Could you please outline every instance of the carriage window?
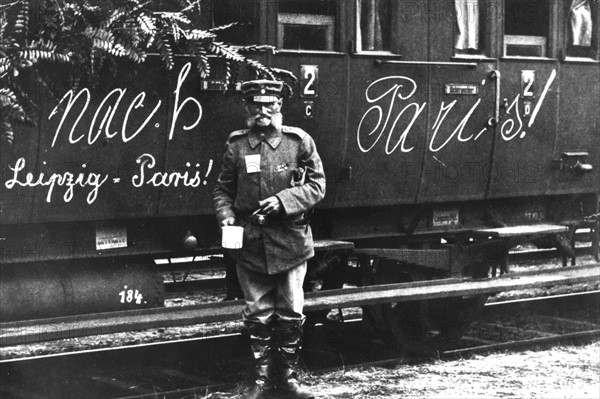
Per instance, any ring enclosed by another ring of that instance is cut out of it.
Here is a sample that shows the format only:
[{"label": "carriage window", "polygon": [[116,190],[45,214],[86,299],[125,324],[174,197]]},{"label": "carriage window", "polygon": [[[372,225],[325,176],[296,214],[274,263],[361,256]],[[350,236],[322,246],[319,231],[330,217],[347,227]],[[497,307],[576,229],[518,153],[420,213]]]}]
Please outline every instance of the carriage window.
[{"label": "carriage window", "polygon": [[391,51],[391,43],[392,17],[393,13],[391,0],[357,0],[357,51]]},{"label": "carriage window", "polygon": [[550,0],[505,0],[504,52],[505,56],[524,56],[545,57],[546,53],[549,28],[550,12]]},{"label": "carriage window", "polygon": [[308,0],[304,1],[292,0],[280,0],[278,7],[278,47],[283,49],[304,50],[333,51],[334,49],[336,15],[337,5],[335,0]]},{"label": "carriage window", "polygon": [[466,55],[473,54],[478,55],[483,54],[483,36],[485,19],[483,18],[484,14],[484,6],[481,0],[455,0],[456,25],[455,44],[455,49],[456,55]]},{"label": "carriage window", "polygon": [[566,14],[567,34],[567,56],[576,57],[593,58],[595,44],[593,39],[596,28],[593,22],[598,11],[597,2],[588,0],[569,0],[567,3],[568,9]]}]

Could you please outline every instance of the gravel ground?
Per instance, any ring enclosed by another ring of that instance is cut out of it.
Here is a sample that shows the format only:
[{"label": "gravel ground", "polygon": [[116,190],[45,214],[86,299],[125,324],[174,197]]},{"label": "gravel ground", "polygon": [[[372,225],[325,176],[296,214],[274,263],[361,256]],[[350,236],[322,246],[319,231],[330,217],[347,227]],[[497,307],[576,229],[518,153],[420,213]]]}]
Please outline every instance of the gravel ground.
[{"label": "gravel ground", "polygon": [[501,353],[453,361],[438,361],[426,364],[400,365],[391,369],[371,368],[337,372],[321,376],[312,387],[314,391],[320,393],[320,398],[498,398],[600,398],[600,341],[590,345],[579,347],[572,346],[560,347],[545,351],[530,351],[519,353]]},{"label": "gravel ground", "polygon": [[[476,398],[570,398],[577,399],[600,398],[600,341],[588,345],[557,347],[549,350],[535,351],[495,353],[484,356],[479,355],[466,359],[447,361],[420,362],[409,364],[399,364],[388,368],[378,367],[363,367],[337,371],[319,375],[304,375],[302,379],[303,385],[317,394],[318,399],[343,399],[442,398],[446,399],[457,398],[465,399]],[[231,393],[213,393],[203,398],[210,399],[239,398],[235,391]]]}]

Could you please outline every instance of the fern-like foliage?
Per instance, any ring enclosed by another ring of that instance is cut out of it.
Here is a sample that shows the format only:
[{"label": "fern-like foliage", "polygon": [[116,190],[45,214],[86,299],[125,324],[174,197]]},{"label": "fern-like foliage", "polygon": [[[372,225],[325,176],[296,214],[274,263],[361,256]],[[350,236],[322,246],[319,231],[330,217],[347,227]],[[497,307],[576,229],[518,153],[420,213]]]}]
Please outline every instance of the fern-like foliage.
[{"label": "fern-like foliage", "polygon": [[35,109],[35,104],[23,88],[25,79],[23,77],[28,70],[34,69],[43,64],[56,63],[66,63],[70,61],[71,54],[63,49],[59,49],[57,45],[50,40],[45,40],[40,38],[30,39],[30,1],[21,0],[12,2],[0,8],[0,139],[12,141],[13,132],[12,125],[14,121],[34,123],[29,111]]},{"label": "fern-like foliage", "polygon": [[158,49],[162,60],[166,68],[170,71],[174,66],[174,56],[172,47],[169,36],[165,33],[166,34],[161,34],[159,38],[156,42],[156,46]]},{"label": "fern-like foliage", "polygon": [[16,22],[15,23],[15,34],[26,34],[28,28],[29,14],[29,2],[25,1],[21,3],[21,7],[18,13]]},{"label": "fern-like foliage", "polygon": [[[36,104],[24,94],[22,77],[30,70],[41,88],[56,97],[68,90],[83,86],[92,89],[99,87],[99,77],[107,71],[114,74],[119,73],[119,68],[144,63],[150,53],[158,54],[164,68],[168,71],[175,69],[175,55],[186,54],[191,56],[200,75],[205,78],[211,75],[211,58],[216,57],[225,60],[225,75],[226,87],[239,77],[241,67],[252,70],[257,77],[273,79],[296,79],[290,72],[268,67],[247,56],[248,53],[276,51],[272,46],[232,46],[219,40],[218,35],[223,31],[237,25],[232,23],[219,27],[200,29],[191,22],[202,12],[201,0],[171,0],[177,9],[163,10],[156,6],[164,1],[140,0],[14,0],[9,4],[0,6],[0,94],[0,120],[29,121],[28,109]],[[63,64],[61,68],[46,68],[50,64]]]},{"label": "fern-like foliage", "polygon": [[17,96],[10,89],[6,88],[0,88],[0,107],[3,111],[3,115],[9,118],[16,119],[21,121],[25,121],[26,117],[25,111],[19,103]]}]

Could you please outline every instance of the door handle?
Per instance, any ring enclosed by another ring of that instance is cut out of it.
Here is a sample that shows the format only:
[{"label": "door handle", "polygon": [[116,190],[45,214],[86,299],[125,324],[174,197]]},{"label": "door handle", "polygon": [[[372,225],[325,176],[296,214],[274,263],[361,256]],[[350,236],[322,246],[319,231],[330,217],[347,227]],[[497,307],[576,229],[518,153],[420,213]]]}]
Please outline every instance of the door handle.
[{"label": "door handle", "polygon": [[495,103],[494,116],[489,118],[487,124],[490,128],[498,125],[500,121],[501,96],[501,75],[500,71],[496,70],[492,70],[490,73],[490,78],[495,81],[495,86],[496,90],[495,97]]}]

